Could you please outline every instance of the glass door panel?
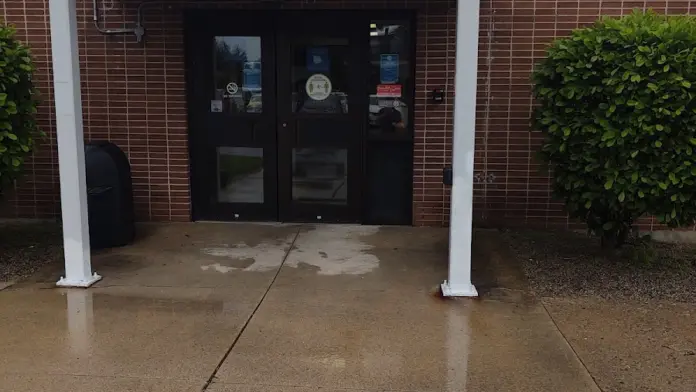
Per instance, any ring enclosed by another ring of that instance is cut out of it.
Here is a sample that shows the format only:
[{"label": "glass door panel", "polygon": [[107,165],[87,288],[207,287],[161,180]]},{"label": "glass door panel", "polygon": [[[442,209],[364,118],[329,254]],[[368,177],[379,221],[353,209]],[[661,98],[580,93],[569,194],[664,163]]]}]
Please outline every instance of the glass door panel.
[{"label": "glass door panel", "polygon": [[187,53],[189,72],[188,84],[189,96],[193,206],[195,219],[224,220],[277,220],[277,159],[275,93],[262,93],[275,90],[275,36],[271,25],[247,22],[241,17],[238,23],[230,24],[224,15],[197,15],[193,13],[187,19]]},{"label": "glass door panel", "polygon": [[292,197],[294,201],[308,203],[321,203],[337,205],[344,205],[348,203],[347,149],[327,148],[293,148]]},{"label": "glass door panel", "polygon": [[342,25],[333,18],[322,18],[325,23],[297,23],[278,37],[278,57],[279,147],[279,202],[281,219],[307,221],[360,221],[361,138],[363,134],[367,111],[366,104],[354,98],[365,94],[363,67],[358,66],[364,58],[361,54],[357,31]]}]

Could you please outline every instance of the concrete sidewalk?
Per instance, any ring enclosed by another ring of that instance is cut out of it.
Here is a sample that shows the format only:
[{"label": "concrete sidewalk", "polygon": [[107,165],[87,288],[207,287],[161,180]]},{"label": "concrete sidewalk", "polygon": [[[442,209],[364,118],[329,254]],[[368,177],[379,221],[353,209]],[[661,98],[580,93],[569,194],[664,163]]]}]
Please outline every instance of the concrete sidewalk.
[{"label": "concrete sidewalk", "polygon": [[479,300],[442,300],[431,295],[431,290],[447,276],[447,230],[336,225],[326,226],[266,224],[172,224],[147,227],[145,235],[135,245],[94,256],[94,267],[105,279],[90,290],[59,290],[52,287],[61,269],[43,271],[34,280],[0,291],[0,391],[226,391],[230,392],[389,391],[492,391],[598,391],[592,379],[543,308],[521,290],[498,290],[509,271],[496,271],[497,261],[475,254],[477,283],[485,295]]}]

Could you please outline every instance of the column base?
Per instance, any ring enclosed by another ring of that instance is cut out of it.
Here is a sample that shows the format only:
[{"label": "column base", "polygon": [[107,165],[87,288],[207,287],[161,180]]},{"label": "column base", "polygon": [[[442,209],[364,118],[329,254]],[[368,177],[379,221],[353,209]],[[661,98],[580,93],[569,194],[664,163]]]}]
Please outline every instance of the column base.
[{"label": "column base", "polygon": [[91,286],[103,278],[95,272],[91,277],[87,277],[83,279],[70,279],[62,276],[56,284],[57,287],[76,288],[87,288]]},{"label": "column base", "polygon": [[467,284],[451,285],[446,279],[441,285],[442,295],[446,297],[478,297],[478,292],[472,284]]}]

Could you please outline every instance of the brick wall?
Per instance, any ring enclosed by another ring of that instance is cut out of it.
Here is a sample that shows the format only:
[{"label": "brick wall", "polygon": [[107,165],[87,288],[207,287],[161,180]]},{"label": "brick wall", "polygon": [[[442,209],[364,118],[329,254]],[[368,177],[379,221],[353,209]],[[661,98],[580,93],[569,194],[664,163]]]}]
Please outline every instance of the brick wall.
[{"label": "brick wall", "polygon": [[[577,27],[590,24],[602,15],[620,15],[630,13],[634,9],[653,9],[659,12],[674,14],[691,13],[692,9],[696,10],[696,1],[594,1],[590,0],[522,1],[485,0],[481,2],[480,37],[475,174],[478,181],[475,185],[474,220],[494,225],[520,225],[538,227],[584,227],[568,219],[563,210],[563,204],[551,199],[548,173],[544,172],[533,156],[541,140],[538,134],[529,131],[529,120],[532,108],[529,79],[535,60],[544,56],[546,46],[556,37],[566,36]],[[645,219],[642,223],[643,228],[652,229],[656,223],[651,219]]]},{"label": "brick wall", "polygon": [[[194,7],[262,7],[268,4],[257,0],[232,0],[224,2],[176,1],[153,4],[145,8],[146,41],[144,46],[137,44],[132,36],[103,36],[92,26],[92,1],[78,0],[78,20],[85,133],[86,139],[110,139],[125,149],[132,163],[137,218],[141,220],[186,221],[190,219],[190,200],[182,24],[182,9]],[[696,1],[563,1],[482,0],[481,5],[480,51],[476,149],[475,219],[492,224],[566,227],[570,225],[560,204],[549,199],[548,175],[540,171],[532,155],[540,140],[528,128],[531,105],[529,77],[535,58],[542,56],[545,45],[555,37],[568,34],[571,29],[593,21],[600,15],[619,15],[632,9],[649,7],[672,13],[689,12]],[[449,190],[441,185],[441,168],[450,163],[454,70],[456,12],[453,0],[300,0],[283,2],[286,8],[410,8],[418,10],[417,36],[414,168],[414,225],[447,225],[449,209]],[[57,165],[50,73],[50,42],[47,10],[49,0],[4,0],[0,5],[0,17],[17,26],[20,38],[31,45],[38,70],[36,81],[44,100],[40,110],[40,124],[49,136],[27,167],[27,174],[2,208],[4,216],[46,218],[59,216]],[[116,28],[134,22],[137,2],[121,0],[99,0],[108,27]],[[434,88],[445,88],[445,103],[433,106],[427,102],[428,92]]]}]

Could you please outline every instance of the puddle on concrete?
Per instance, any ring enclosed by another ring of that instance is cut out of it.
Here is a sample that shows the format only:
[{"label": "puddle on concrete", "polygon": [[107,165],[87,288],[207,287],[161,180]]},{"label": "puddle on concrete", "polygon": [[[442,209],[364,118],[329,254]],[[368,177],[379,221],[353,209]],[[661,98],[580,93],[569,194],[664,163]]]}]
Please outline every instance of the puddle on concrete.
[{"label": "puddle on concrete", "polygon": [[285,265],[296,268],[301,264],[317,267],[317,275],[359,275],[366,274],[379,267],[379,259],[369,252],[374,246],[365,242],[366,237],[373,235],[379,231],[379,227],[373,226],[333,225],[329,226],[321,226],[300,235],[295,244],[296,250],[289,255]]},{"label": "puddle on concrete", "polygon": [[[300,265],[316,267],[317,275],[359,275],[368,273],[379,267],[379,259],[369,252],[374,246],[365,242],[365,238],[375,234],[380,228],[373,226],[333,225],[329,226],[319,226],[300,234],[287,258],[285,265],[297,269]],[[230,246],[209,247],[201,249],[202,254],[226,260],[201,266],[202,271],[215,271],[221,273],[229,273],[234,271],[257,272],[271,271],[280,267],[286,252],[286,245],[293,240],[294,234],[283,241],[270,243],[259,243],[254,246],[250,246],[243,242]]]},{"label": "puddle on concrete", "polygon": [[230,272],[236,270],[243,270],[250,267],[254,264],[255,260],[252,258],[242,258],[238,259],[230,259],[222,263],[216,263],[209,265],[201,267],[204,272],[212,268],[213,269],[218,272],[225,273]]},{"label": "puddle on concrete", "polygon": [[201,249],[201,252],[206,255],[222,259],[222,261],[200,267],[204,271],[212,270],[221,273],[227,273],[235,271],[260,272],[267,272],[278,268],[281,264],[286,252],[285,248],[287,243],[292,240],[293,234],[288,241],[268,243],[260,243],[254,246],[250,246],[243,242],[230,246],[209,247]]}]

